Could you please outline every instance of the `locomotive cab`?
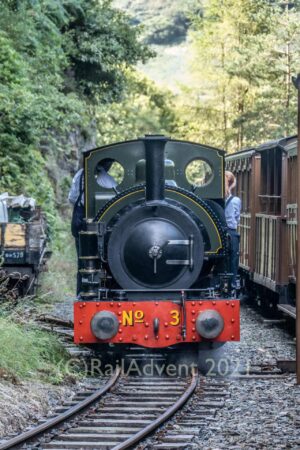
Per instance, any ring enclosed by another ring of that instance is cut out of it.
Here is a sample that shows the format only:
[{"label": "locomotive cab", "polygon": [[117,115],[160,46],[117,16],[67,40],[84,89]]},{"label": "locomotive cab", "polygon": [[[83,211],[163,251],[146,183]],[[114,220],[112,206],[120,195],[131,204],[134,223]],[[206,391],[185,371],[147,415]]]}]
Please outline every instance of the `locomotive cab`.
[{"label": "locomotive cab", "polygon": [[[79,299],[75,304],[75,342],[80,343],[111,344],[133,344],[145,347],[159,348],[186,343],[213,342],[222,342],[239,339],[239,302],[230,298],[228,292],[228,275],[226,271],[227,237],[224,213],[224,152],[202,145],[169,139],[163,136],[147,136],[142,139],[112,145],[89,151],[84,156],[86,227],[80,234],[80,270],[83,288]],[[97,180],[96,169],[104,161],[112,161],[119,165],[115,175],[116,184],[106,187],[100,186]]]}]

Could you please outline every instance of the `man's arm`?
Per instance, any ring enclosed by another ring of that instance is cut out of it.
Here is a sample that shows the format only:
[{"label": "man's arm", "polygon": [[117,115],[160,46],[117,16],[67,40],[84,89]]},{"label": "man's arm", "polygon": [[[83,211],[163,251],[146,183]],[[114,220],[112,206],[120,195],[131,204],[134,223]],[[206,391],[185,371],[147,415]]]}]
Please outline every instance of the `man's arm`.
[{"label": "man's arm", "polygon": [[83,171],[83,169],[80,169],[75,175],[72,181],[72,185],[71,186],[68,197],[69,202],[74,206],[80,194],[80,183],[81,175]]},{"label": "man's arm", "polygon": [[241,201],[239,197],[235,197],[233,201],[234,215],[237,224],[238,226],[240,222],[241,206]]},{"label": "man's arm", "polygon": [[107,173],[103,167],[100,169],[97,179],[98,183],[100,186],[108,189],[112,189],[117,186],[117,183],[113,177]]}]

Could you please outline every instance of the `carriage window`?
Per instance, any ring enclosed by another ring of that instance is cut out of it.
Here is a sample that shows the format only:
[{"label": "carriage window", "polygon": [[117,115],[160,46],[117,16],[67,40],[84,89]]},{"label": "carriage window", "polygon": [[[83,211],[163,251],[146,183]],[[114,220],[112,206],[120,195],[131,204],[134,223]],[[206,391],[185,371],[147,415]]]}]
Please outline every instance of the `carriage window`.
[{"label": "carriage window", "polygon": [[213,177],[213,172],[211,166],[205,161],[201,159],[195,159],[188,164],[185,171],[186,177],[188,182],[192,185],[199,187],[204,186],[210,183]]},{"label": "carriage window", "polygon": [[95,169],[95,179],[100,187],[108,189],[112,189],[121,184],[124,178],[124,168],[119,162],[115,160],[110,158],[106,158],[98,162],[98,163]]},{"label": "carriage window", "polygon": [[260,205],[260,212],[268,214],[280,214],[281,206],[281,182],[282,160],[282,150],[279,148],[265,149],[261,154],[261,192],[259,193]]}]

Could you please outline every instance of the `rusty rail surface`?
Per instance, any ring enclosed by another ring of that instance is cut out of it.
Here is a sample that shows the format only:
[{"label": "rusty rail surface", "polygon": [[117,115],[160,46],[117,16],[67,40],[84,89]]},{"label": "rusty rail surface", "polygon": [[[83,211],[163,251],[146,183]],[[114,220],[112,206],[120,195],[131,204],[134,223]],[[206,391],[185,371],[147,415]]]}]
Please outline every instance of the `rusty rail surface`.
[{"label": "rusty rail surface", "polygon": [[[30,443],[39,438],[45,433],[52,431],[56,436],[45,444],[40,444],[44,448],[56,448],[60,441],[57,442],[64,431],[59,430],[56,434],[56,428],[87,409],[100,399],[103,394],[110,390],[115,384],[121,374],[121,370],[119,367],[107,384],[82,401],[73,406],[66,411],[38,426],[7,441],[0,444],[0,450],[5,450],[15,448],[21,445]],[[194,370],[190,381],[180,396],[174,399],[174,403],[170,404],[170,401],[164,397],[166,409],[147,424],[142,424],[143,427],[139,430],[131,430],[122,440],[122,434],[120,437],[122,441],[106,443],[112,450],[124,450],[138,443],[147,436],[154,431],[180,410],[193,394],[197,386],[198,380],[198,372]],[[129,417],[135,412],[135,405],[138,409],[146,405],[153,404],[149,395],[151,395],[153,380],[148,383],[146,382],[148,393],[145,394],[145,401],[132,406],[129,398]],[[104,404],[99,411],[105,415],[110,416],[109,408],[112,403],[109,403],[108,408]],[[143,388],[146,380],[142,377],[141,379],[137,378],[134,382],[138,388],[139,385]],[[162,378],[162,383],[161,388],[165,395],[167,386],[172,386],[174,379],[171,384],[165,384],[166,379]],[[93,422],[93,416],[97,410],[93,408],[89,418],[89,411],[84,420]],[[95,440],[95,448],[102,448],[101,435],[99,435],[99,441]],[[74,444],[71,438],[70,444],[64,440],[64,448],[68,448]],[[121,403],[125,401],[122,396],[122,385],[121,387],[121,395],[119,392]],[[118,418],[115,419],[113,427],[118,426]],[[85,440],[82,439],[81,448],[85,448]],[[119,418],[120,425],[124,422]],[[129,386],[129,393],[133,387]],[[125,376],[125,385],[128,381]],[[106,421],[103,418],[101,422]]]},{"label": "rusty rail surface", "polygon": [[188,400],[191,397],[197,386],[198,380],[198,372],[194,369],[191,382],[187,389],[177,401],[162,414],[147,426],[132,436],[122,443],[119,444],[112,448],[112,450],[124,450],[138,443],[165,422],[177,412]]},{"label": "rusty rail surface", "polygon": [[118,367],[113,375],[110,379],[105,385],[85,399],[79,402],[75,405],[64,412],[50,419],[34,428],[30,430],[20,434],[13,438],[8,440],[0,445],[0,450],[4,450],[11,449],[24,444],[46,432],[57,426],[63,424],[67,420],[83,411],[97,401],[114,386],[120,375],[121,369]]}]

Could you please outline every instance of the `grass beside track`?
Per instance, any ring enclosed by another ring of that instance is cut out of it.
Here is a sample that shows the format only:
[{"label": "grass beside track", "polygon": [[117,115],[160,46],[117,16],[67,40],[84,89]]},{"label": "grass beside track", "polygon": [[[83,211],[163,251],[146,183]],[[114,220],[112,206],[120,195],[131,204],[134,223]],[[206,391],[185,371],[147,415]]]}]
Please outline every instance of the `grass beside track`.
[{"label": "grass beside track", "polygon": [[74,240],[71,234],[69,221],[68,220],[64,227],[60,231],[54,247],[52,256],[47,265],[48,266],[48,270],[42,274],[39,281],[40,287],[36,301],[36,304],[44,305],[48,303],[48,305],[59,302],[63,302],[70,297],[74,298],[76,291],[76,281],[77,259]]},{"label": "grass beside track", "polygon": [[0,378],[16,382],[25,379],[31,379],[48,382],[55,384],[63,382],[68,375],[67,366],[67,355],[61,344],[56,337],[49,333],[40,330],[30,323],[15,323],[11,317],[0,317]]},{"label": "grass beside track", "polygon": [[16,381],[24,379],[33,379],[48,382],[55,384],[63,382],[69,375],[67,366],[68,356],[58,338],[47,332],[42,331],[32,322],[31,317],[43,313],[51,313],[55,304],[59,302],[73,302],[74,298],[76,282],[76,255],[74,241],[69,230],[69,220],[60,231],[54,247],[52,257],[48,263],[48,271],[41,274],[39,281],[40,286],[37,297],[20,299],[17,305],[12,305],[8,302],[0,304],[0,379],[6,379],[10,381]]}]

